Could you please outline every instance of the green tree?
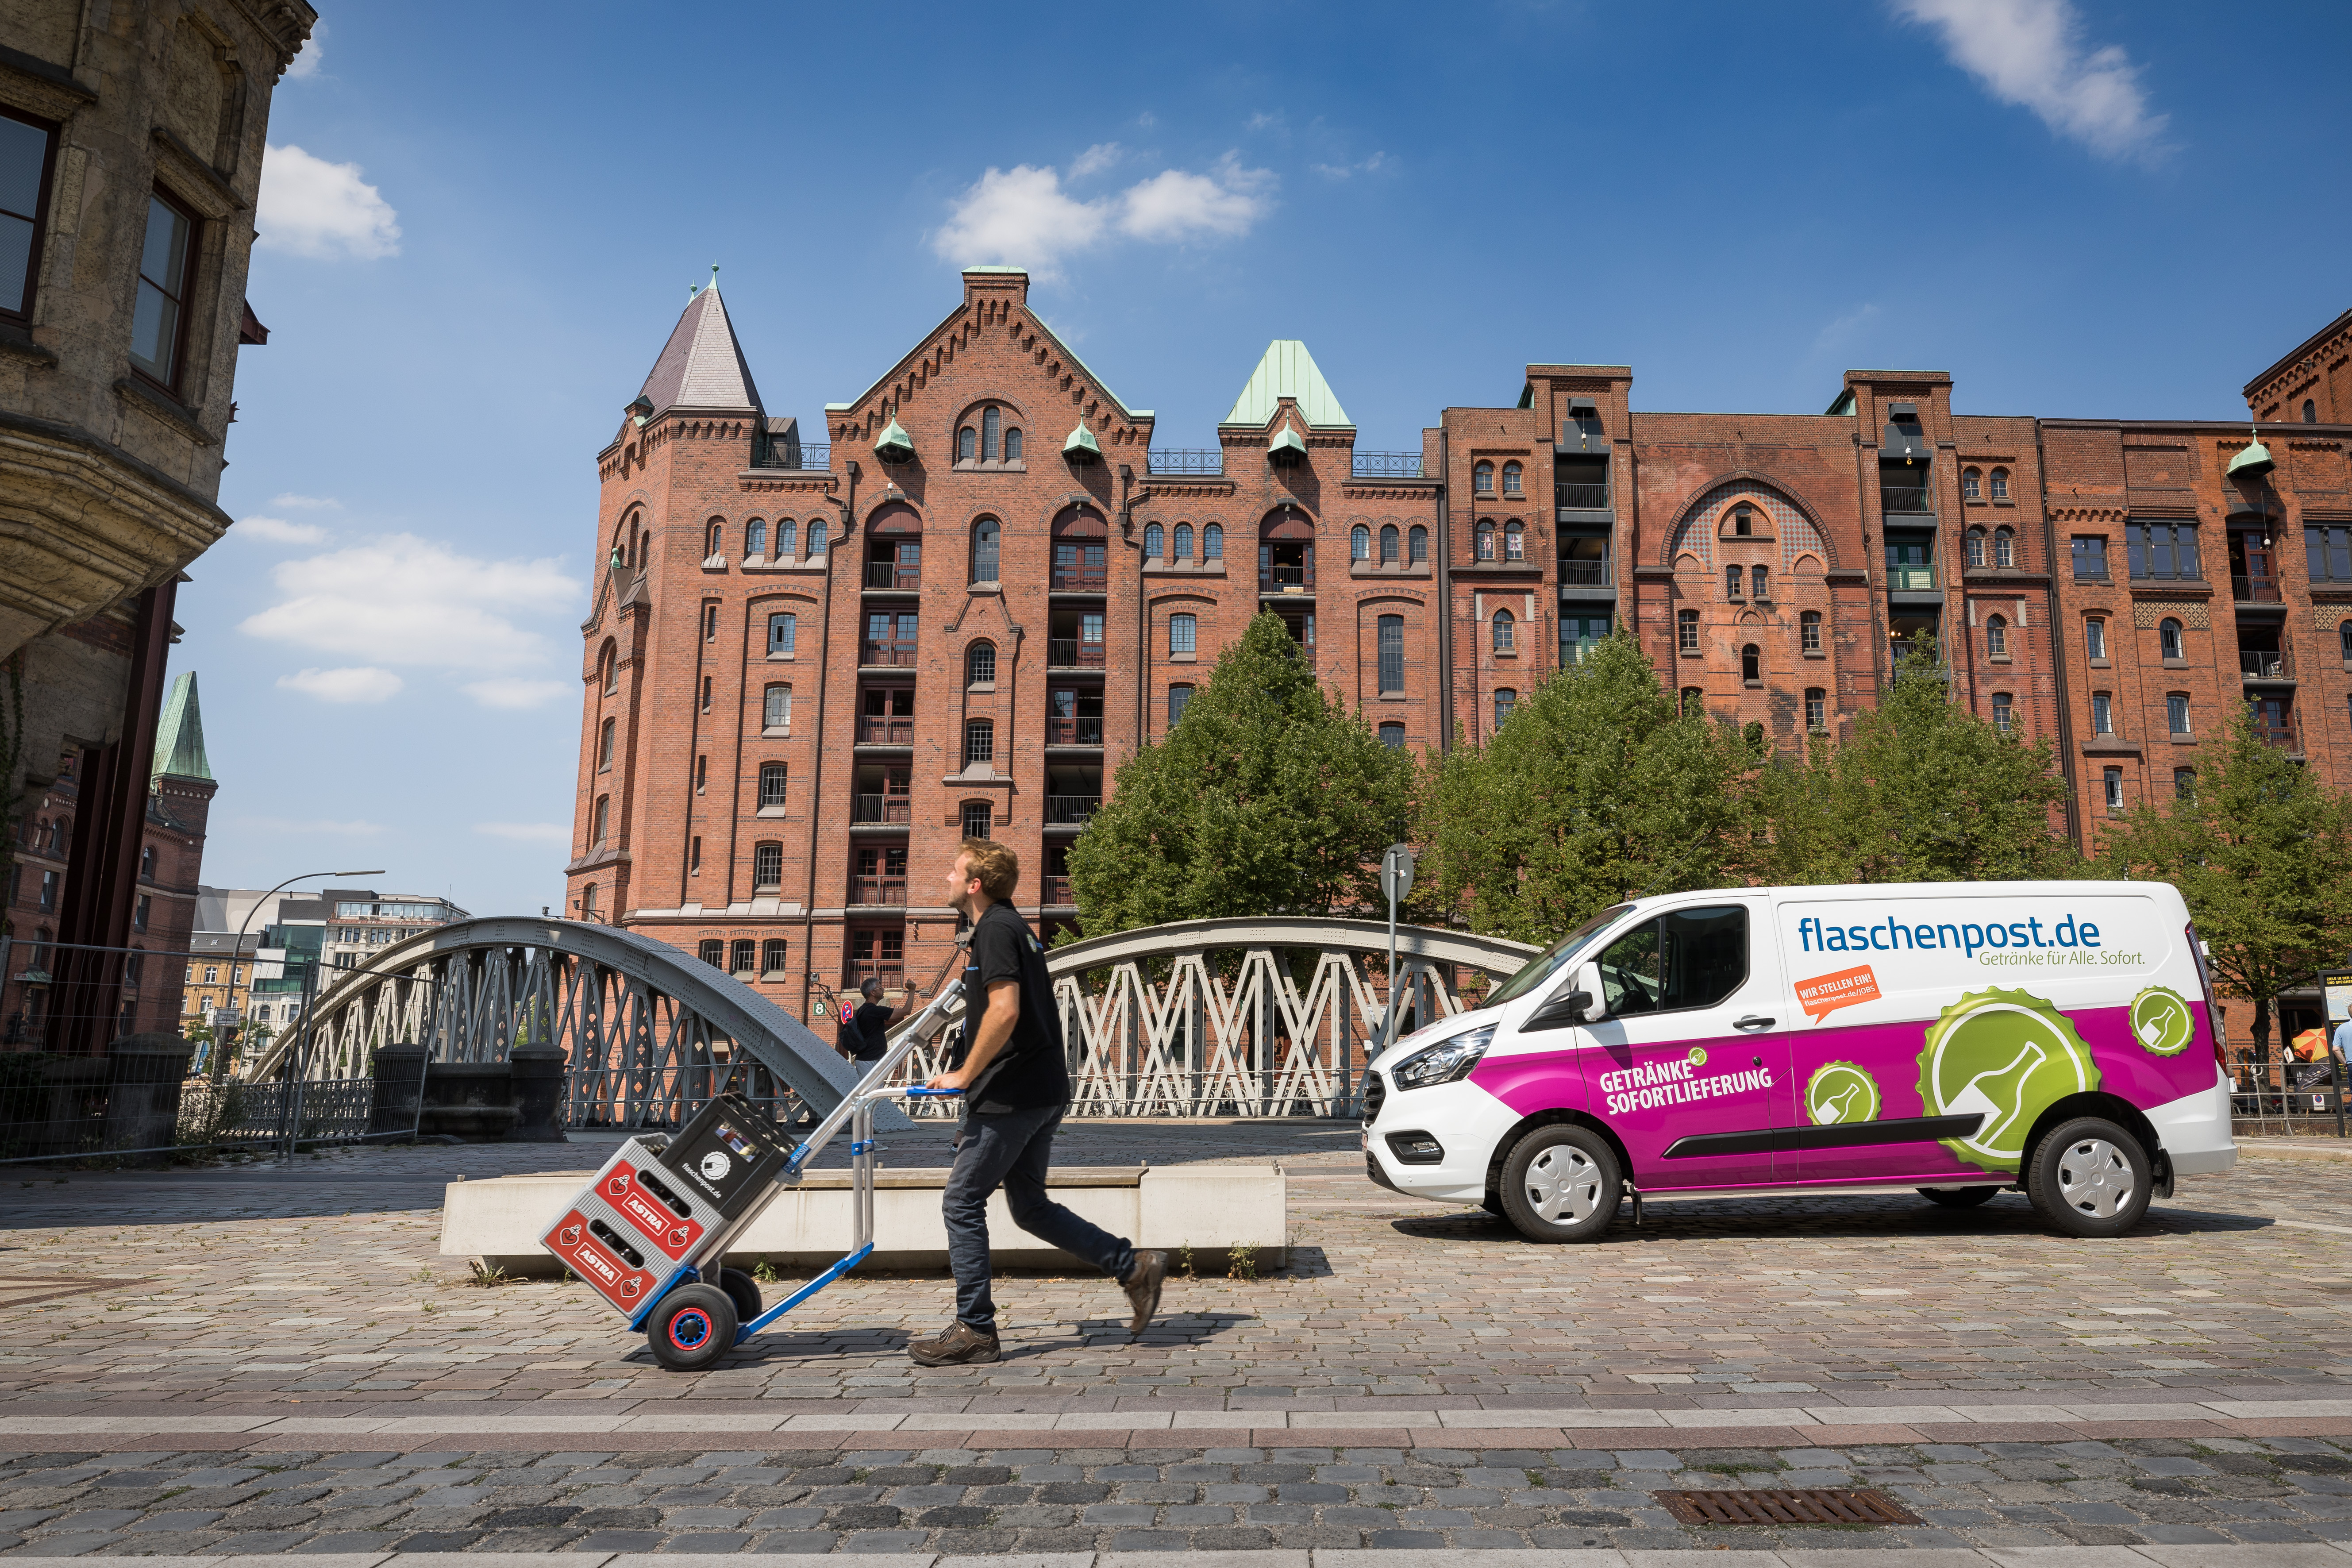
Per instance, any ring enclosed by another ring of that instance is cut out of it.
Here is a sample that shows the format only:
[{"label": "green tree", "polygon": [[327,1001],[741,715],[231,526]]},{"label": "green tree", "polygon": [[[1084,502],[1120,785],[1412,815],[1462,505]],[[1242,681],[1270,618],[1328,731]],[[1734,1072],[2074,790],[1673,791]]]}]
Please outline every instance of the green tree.
[{"label": "green tree", "polygon": [[1627,898],[1736,881],[1742,807],[1738,785],[1751,761],[1738,733],[1679,710],[1634,639],[1622,632],[1594,647],[1585,661],[1543,680],[1484,745],[1460,744],[1425,775],[1419,820],[1426,910],[1465,913],[1474,931],[1530,942],[1548,942],[1595,911]]},{"label": "green tree", "polygon": [[1381,745],[1365,721],[1325,690],[1278,616],[1260,615],[1223,655],[1163,742],[1145,747],[1118,770],[1110,793],[1072,847],[1068,865],[1082,930],[1091,936],[1188,918],[1324,913],[1372,902],[1381,853],[1408,821],[1414,770],[1407,753]]},{"label": "green tree", "polygon": [[1951,700],[1932,642],[1907,651],[1879,704],[1855,717],[1851,738],[1842,743],[1811,736],[1802,759],[1777,758],[1759,770],[1752,784],[1751,872],[1758,881],[1777,885],[1852,882],[2036,879],[2082,875],[2082,859],[2070,841],[2052,828],[2052,810],[2065,798],[2050,742],[2026,745]]},{"label": "green tree", "polygon": [[2258,1059],[2268,1059],[2273,1005],[2281,992],[2307,984],[2343,957],[2352,933],[2352,799],[2323,790],[2305,767],[2260,740],[2242,716],[2217,753],[2207,752],[2191,793],[2163,813],[2145,804],[2101,836],[2099,864],[2105,875],[2168,881],[2180,889],[2210,953],[2209,963],[2221,994],[2253,1003],[2252,1026]]}]

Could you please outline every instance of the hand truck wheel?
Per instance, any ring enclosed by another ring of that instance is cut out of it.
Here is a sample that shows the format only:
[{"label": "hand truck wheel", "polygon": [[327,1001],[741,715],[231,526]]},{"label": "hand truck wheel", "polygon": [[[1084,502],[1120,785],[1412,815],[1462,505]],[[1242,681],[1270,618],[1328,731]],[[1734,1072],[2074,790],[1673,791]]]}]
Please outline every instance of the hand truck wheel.
[{"label": "hand truck wheel", "polygon": [[695,1372],[711,1366],[733,1346],[738,1324],[733,1302],[724,1289],[696,1282],[679,1287],[665,1295],[646,1321],[646,1330],[652,1352],[659,1364],[673,1372]]},{"label": "hand truck wheel", "polygon": [[734,1306],[739,1325],[749,1323],[760,1316],[763,1308],[762,1296],[757,1281],[745,1272],[731,1268],[722,1268],[719,1283]]}]

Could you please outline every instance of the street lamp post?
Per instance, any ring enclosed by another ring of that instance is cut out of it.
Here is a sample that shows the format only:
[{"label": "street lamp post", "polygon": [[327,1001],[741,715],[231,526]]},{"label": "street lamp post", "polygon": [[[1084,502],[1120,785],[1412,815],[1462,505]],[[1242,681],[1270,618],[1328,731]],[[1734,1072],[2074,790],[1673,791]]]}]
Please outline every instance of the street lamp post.
[{"label": "street lamp post", "polygon": [[[236,1001],[236,973],[242,957],[242,944],[254,914],[279,892],[298,881],[325,877],[362,877],[386,875],[381,868],[365,870],[340,870],[302,874],[287,879],[268,891],[253,905],[241,923],[231,954],[231,983],[228,994],[233,1008]],[[216,1026],[211,1048],[207,1077],[211,1082],[218,1083],[224,1075],[226,1060],[225,1041],[219,1037],[220,1031]],[[246,994],[248,1012],[254,979],[253,965],[247,967]]]}]

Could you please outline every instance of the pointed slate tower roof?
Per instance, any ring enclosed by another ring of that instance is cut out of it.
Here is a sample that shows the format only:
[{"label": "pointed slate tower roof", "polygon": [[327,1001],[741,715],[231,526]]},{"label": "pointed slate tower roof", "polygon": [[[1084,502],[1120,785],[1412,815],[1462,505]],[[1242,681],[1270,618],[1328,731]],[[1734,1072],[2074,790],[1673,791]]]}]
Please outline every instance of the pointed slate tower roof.
[{"label": "pointed slate tower roof", "polygon": [[168,776],[213,781],[205,747],[195,673],[190,670],[176,677],[158,725],[153,777]]},{"label": "pointed slate tower roof", "polygon": [[693,295],[645,383],[640,395],[653,405],[647,419],[657,417],[673,407],[709,410],[764,412],[753,379],[732,329],[715,277],[710,284]]},{"label": "pointed slate tower roof", "polygon": [[1276,340],[1271,342],[1223,425],[1263,429],[1273,419],[1279,397],[1293,398],[1310,427],[1351,427],[1351,423],[1301,340]]}]

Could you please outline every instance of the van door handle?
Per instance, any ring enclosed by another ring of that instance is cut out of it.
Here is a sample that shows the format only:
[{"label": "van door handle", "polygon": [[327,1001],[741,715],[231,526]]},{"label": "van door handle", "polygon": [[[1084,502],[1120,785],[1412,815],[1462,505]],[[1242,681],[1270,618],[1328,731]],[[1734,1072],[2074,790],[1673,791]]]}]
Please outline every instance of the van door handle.
[{"label": "van door handle", "polygon": [[1776,1025],[1776,1018],[1759,1015],[1749,1015],[1735,1021],[1733,1027],[1740,1029],[1768,1028]]}]

